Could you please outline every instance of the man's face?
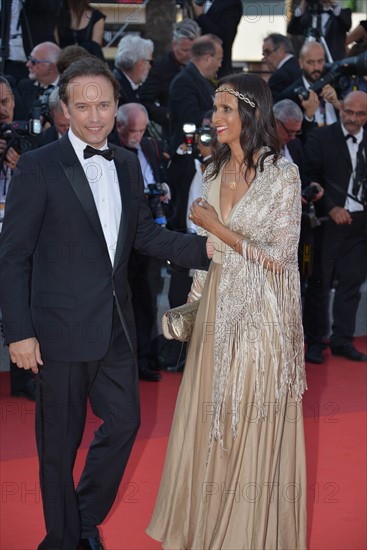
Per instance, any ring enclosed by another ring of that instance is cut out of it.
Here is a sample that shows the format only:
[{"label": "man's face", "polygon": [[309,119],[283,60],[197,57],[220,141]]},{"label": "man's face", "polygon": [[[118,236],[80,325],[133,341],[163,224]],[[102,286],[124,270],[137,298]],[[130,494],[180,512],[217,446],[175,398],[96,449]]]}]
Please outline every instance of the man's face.
[{"label": "man's face", "polygon": [[14,97],[5,83],[0,83],[0,123],[5,123],[10,124],[13,120],[14,110],[15,104]]},{"label": "man's face", "polygon": [[113,89],[112,84],[103,76],[80,76],[71,80],[68,85],[68,104],[61,103],[65,117],[70,121],[70,127],[76,136],[86,143],[98,148],[102,147],[105,143],[109,134],[114,126],[114,121],[117,110],[117,103],[114,98]]},{"label": "man's face", "polygon": [[185,65],[190,61],[191,57],[191,49],[192,41],[186,38],[182,38],[173,41],[172,45],[172,49],[175,57],[180,64]]},{"label": "man's face", "polygon": [[139,85],[143,83],[146,79],[148,75],[151,68],[152,62],[153,60],[151,55],[146,59],[142,59],[137,62],[135,66],[134,80],[135,84]]},{"label": "man's face", "polygon": [[275,71],[277,67],[280,62],[286,55],[284,48],[282,45],[275,47],[271,39],[268,39],[263,42],[263,59],[265,63],[268,67],[270,71]]},{"label": "man's face", "polygon": [[57,110],[52,110],[51,113],[55,128],[60,135],[64,135],[66,133],[70,126],[70,122],[68,118],[64,115],[64,113]]},{"label": "man's face", "polygon": [[44,85],[51,84],[52,80],[53,73],[54,63],[48,59],[48,54],[47,47],[40,45],[35,47],[32,51],[26,64],[29,72],[29,78],[38,82]]},{"label": "man's face", "polygon": [[293,119],[289,119],[285,122],[279,121],[281,120],[276,119],[277,130],[282,146],[287,145],[290,141],[294,140],[301,131],[302,122],[300,120],[299,122]]},{"label": "man's face", "polygon": [[304,56],[300,57],[300,66],[307,81],[312,82],[310,83],[317,81],[321,76],[324,70],[325,62],[325,56],[323,48],[320,44],[314,42],[309,48],[307,52]]},{"label": "man's face", "polygon": [[138,112],[133,115],[131,114],[128,118],[126,125],[122,125],[121,123],[117,122],[117,128],[118,134],[122,143],[126,146],[132,148],[136,148],[140,143],[145,132],[147,125],[147,118],[143,112]]},{"label": "man's face", "polygon": [[207,64],[205,70],[205,74],[206,78],[214,78],[218,71],[221,66],[223,58],[223,50],[220,44],[215,43],[215,55],[208,54],[207,59]]},{"label": "man's face", "polygon": [[357,134],[362,127],[366,124],[367,120],[367,96],[364,92],[360,92],[344,100],[342,109],[340,114],[341,120],[344,126],[349,133],[353,135]]}]

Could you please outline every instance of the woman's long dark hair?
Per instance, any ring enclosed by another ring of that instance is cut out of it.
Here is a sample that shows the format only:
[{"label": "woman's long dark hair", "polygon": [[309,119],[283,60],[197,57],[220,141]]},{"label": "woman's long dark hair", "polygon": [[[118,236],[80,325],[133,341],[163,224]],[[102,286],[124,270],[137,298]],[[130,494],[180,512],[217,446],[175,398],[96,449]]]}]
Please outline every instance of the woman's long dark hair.
[{"label": "woman's long dark hair", "polygon": [[59,28],[70,28],[72,19],[72,12],[76,15],[77,27],[78,27],[81,21],[84,12],[91,9],[89,4],[89,0],[63,0],[60,12],[59,20],[58,24]]},{"label": "woman's long dark hair", "polygon": [[[255,109],[243,100],[238,99],[238,110],[242,123],[240,142],[244,155],[245,177],[249,175],[251,169],[263,171],[265,158],[274,155],[273,164],[279,159],[280,145],[272,108],[273,104],[271,92],[266,82],[256,75],[239,73],[226,76],[219,81],[217,89],[224,85],[242,94],[255,104]],[[209,169],[209,177],[214,178],[219,174],[223,166],[229,161],[231,154],[230,145],[219,143],[215,134],[212,144],[212,162]],[[265,145],[267,148],[255,162],[255,155]]]}]

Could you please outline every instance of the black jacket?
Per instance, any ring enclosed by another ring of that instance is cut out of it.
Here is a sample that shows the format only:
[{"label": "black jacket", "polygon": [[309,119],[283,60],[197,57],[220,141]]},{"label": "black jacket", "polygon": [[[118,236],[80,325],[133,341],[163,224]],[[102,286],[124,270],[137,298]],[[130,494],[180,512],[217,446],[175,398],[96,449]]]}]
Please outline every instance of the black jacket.
[{"label": "black jacket", "polygon": [[132,247],[142,253],[173,261],[184,266],[203,267],[208,265],[204,238],[180,235],[162,228],[153,222],[144,193],[138,158],[133,154],[118,147],[111,146],[115,151],[115,164],[121,195],[122,210],[114,264],[112,265],[92,193],[85,175],[67,135],[53,143],[23,155],[18,163],[9,190],[0,244],[0,302],[6,343],[36,336],[40,343],[43,359],[62,361],[85,361],[98,360],[106,354],[111,339],[113,303],[116,303],[123,328],[133,352],[136,340],[130,289],[127,280],[127,265]]},{"label": "black jacket", "polygon": [[[310,133],[305,148],[305,172],[310,181],[315,181],[319,183],[324,187],[325,193],[323,197],[317,204],[318,207],[323,207],[323,213],[326,214],[335,206],[339,206],[344,207],[345,202],[350,179],[352,172],[352,164],[347,144],[340,124],[339,122],[332,125],[317,128]],[[365,153],[367,159],[367,134],[365,131],[363,136]]]},{"label": "black jacket", "polygon": [[223,42],[223,60],[222,65],[218,72],[219,78],[233,72],[231,60],[232,54],[232,46],[237,32],[237,28],[243,13],[243,8],[241,0],[214,0],[207,13],[199,16],[197,21],[202,30],[202,34],[212,33],[220,37]]},{"label": "black jacket", "polygon": [[[334,13],[331,13],[325,29],[325,40],[330,51],[330,53],[334,61],[345,58],[346,56],[346,49],[345,45],[346,33],[350,30],[352,23],[352,14],[351,9],[347,8],[341,10],[340,15],[336,17]],[[292,35],[306,35],[308,30],[312,27],[312,14],[307,6],[305,13],[298,17],[293,15],[287,27],[287,32]]]},{"label": "black jacket", "polygon": [[281,99],[281,95],[288,86],[292,85],[295,81],[301,77],[301,69],[299,65],[298,61],[294,56],[289,59],[278,69],[273,73],[269,79],[268,84],[272,93],[273,99],[274,104]]},{"label": "black jacket", "polygon": [[169,112],[170,134],[170,144],[172,152],[175,152],[177,148],[184,140],[184,135],[182,127],[184,123],[193,123],[198,127],[201,127],[203,116],[208,110],[213,109],[214,87],[208,79],[204,78],[194,64],[190,62],[174,79],[171,84],[169,91]]}]

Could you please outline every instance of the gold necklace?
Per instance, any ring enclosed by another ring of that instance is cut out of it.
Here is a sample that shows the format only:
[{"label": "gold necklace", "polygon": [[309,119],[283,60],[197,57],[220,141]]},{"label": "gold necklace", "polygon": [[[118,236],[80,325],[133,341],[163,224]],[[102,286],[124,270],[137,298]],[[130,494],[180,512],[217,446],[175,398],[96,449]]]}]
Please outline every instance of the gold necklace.
[{"label": "gold necklace", "polygon": [[232,180],[234,181],[229,182],[229,187],[232,189],[230,190],[234,190],[237,188],[238,182],[236,180]]}]

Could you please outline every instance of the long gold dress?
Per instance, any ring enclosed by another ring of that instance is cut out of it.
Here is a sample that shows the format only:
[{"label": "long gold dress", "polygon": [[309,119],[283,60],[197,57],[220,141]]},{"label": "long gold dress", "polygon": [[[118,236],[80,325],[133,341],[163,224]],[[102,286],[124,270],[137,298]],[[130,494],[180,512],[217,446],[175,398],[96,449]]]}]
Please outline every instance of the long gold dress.
[{"label": "long gold dress", "polygon": [[[273,165],[272,157],[267,157],[263,172],[259,171],[246,194],[233,208],[227,220],[223,221],[220,210],[220,175],[214,180],[205,182],[203,195],[215,208],[222,223],[243,235],[259,255],[249,261],[214,237],[216,250],[208,272],[196,271],[191,297],[202,295],[175,411],[161,483],[153,515],[147,532],[152,538],[161,541],[166,550],[273,550],[294,550],[306,548],[306,472],[301,396],[306,387],[304,367],[297,251],[301,205],[298,169],[283,158]],[[265,256],[279,265],[277,272],[267,270],[264,265]]]}]

